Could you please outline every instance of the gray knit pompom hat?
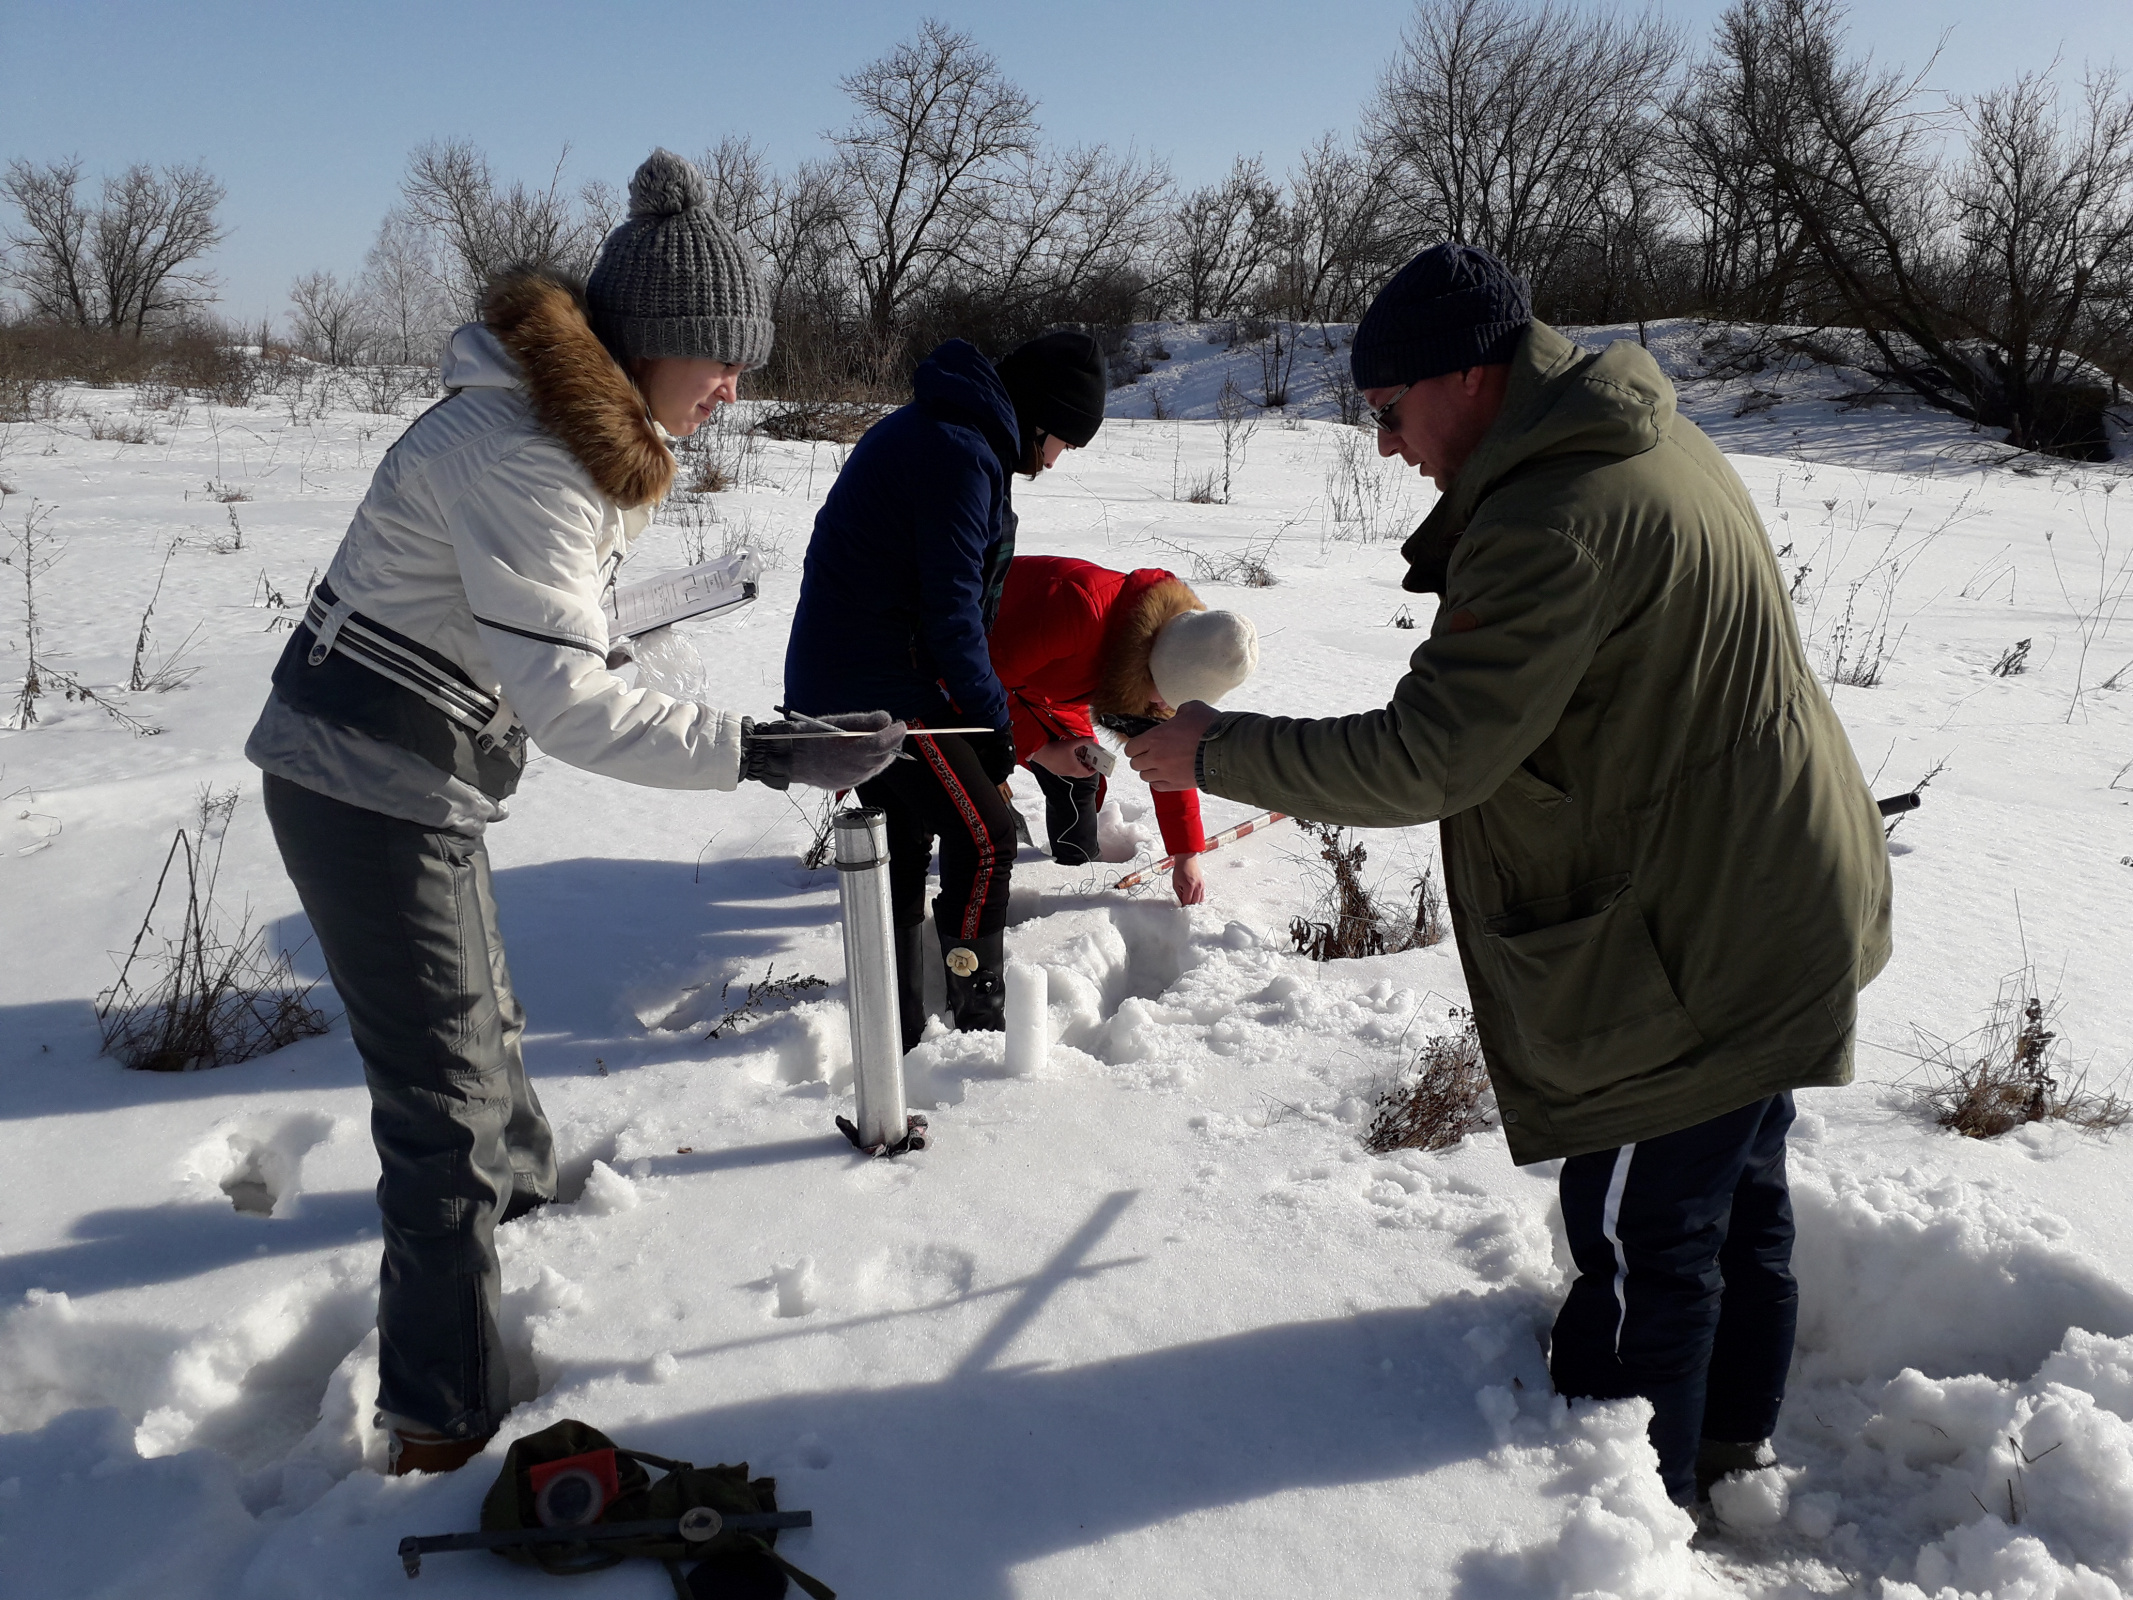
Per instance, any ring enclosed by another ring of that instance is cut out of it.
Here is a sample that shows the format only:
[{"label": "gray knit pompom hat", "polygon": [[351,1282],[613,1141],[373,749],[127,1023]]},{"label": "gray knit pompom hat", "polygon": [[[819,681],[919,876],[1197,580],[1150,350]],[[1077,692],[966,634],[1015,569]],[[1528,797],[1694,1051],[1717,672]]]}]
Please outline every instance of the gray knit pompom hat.
[{"label": "gray knit pompom hat", "polygon": [[759,368],[768,358],[774,341],[769,298],[751,255],[709,209],[709,186],[691,162],[661,147],[644,161],[630,180],[628,218],[606,238],[585,288],[596,332],[617,357],[698,357]]}]

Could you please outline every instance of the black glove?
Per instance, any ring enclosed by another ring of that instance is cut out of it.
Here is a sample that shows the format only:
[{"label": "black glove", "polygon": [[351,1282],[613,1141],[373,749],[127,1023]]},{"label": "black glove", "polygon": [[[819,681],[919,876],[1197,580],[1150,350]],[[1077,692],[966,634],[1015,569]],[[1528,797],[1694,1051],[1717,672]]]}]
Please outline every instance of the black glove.
[{"label": "black glove", "polygon": [[1016,756],[1011,729],[1001,729],[990,733],[965,736],[989,781],[996,786],[1009,780],[1016,765]]},{"label": "black glove", "polygon": [[894,758],[906,735],[905,725],[882,711],[827,716],[816,720],[835,728],[866,733],[866,738],[807,737],[822,732],[788,720],[758,724],[743,718],[741,776],[783,791],[791,782],[833,791],[853,788],[883,771]]}]

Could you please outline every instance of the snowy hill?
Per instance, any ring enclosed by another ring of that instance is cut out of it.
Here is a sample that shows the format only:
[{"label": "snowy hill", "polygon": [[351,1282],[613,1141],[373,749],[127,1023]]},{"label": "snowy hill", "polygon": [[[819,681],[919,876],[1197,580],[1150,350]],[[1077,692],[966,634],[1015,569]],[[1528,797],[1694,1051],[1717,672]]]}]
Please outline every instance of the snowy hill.
[{"label": "snowy hill", "polygon": [[[2126,1149],[2049,1122],[1986,1144],[1937,1131],[1916,1100],[1918,1035],[1965,1035],[2013,969],[2034,963],[2074,1057],[2105,1085],[2133,1054],[2132,520],[2118,474],[2005,457],[1956,421],[1902,406],[1841,411],[1825,369],[1687,384],[1683,403],[1732,451],[1778,545],[1811,650],[1880,794],[1933,783],[1894,835],[1898,949],[1863,1001],[1857,1085],[1803,1095],[1793,1157],[1804,1323],[1774,1471],[1729,1490],[1722,1524],[1696,1537],[1661,1492],[1638,1403],[1567,1407],[1550,1397],[1539,1341],[1563,1282],[1551,1166],[1514,1169],[1493,1130],[1440,1153],[1368,1154],[1358,1139],[1376,1095],[1465,996],[1451,946],[1318,966],[1290,952],[1288,922],[1317,904],[1321,867],[1293,828],[1270,829],[1209,860],[1210,902],[1191,911],[1023,852],[1008,948],[1049,968],[1054,1048],[1038,1077],[1007,1076],[998,1035],[927,1042],[910,1065],[937,1147],[894,1163],[857,1160],[830,1125],[851,1103],[834,873],[801,868],[811,815],[769,789],[702,795],[633,790],[539,759],[491,844],[533,1074],[569,1163],[569,1200],[501,1232],[519,1434],[572,1415],[646,1450],[767,1470],[817,1524],[779,1547],[846,1595],[956,1600],[1108,1593],[1253,1596],[2118,1595],[2133,1589],[2133,1185]],[[137,411],[130,391],[78,391],[69,415],[8,434],[0,523],[44,512],[65,549],[38,587],[44,652],[90,686],[123,684],[151,593],[152,658],[199,627],[182,687],[113,696],[161,733],[137,739],[93,704],[47,696],[37,727],[0,734],[0,1348],[0,1567],[8,1594],[303,1597],[404,1594],[398,1538],[472,1527],[501,1450],[448,1478],[390,1481],[374,1473],[375,1164],[359,1067],[344,1027],[242,1066],[178,1076],[127,1073],[100,1056],[92,1002],[137,929],[173,831],[232,788],[218,897],[318,971],[239,750],[308,577],[324,566],[398,419],[282,407]],[[1225,466],[1218,423],[1149,419],[1155,376],[1114,393],[1114,422],[1035,486],[1017,486],[1022,549],[1173,569],[1259,622],[1265,665],[1233,704],[1305,716],[1382,704],[1428,623],[1395,552],[1434,492],[1332,421],[1323,375],[1231,449],[1228,504],[1184,498]],[[744,615],[677,629],[645,670],[756,715],[776,700],[800,554],[840,451],[762,441],[736,490],[668,509],[632,569],[674,567],[732,534],[766,558],[764,598]],[[1162,328],[1169,414],[1208,417],[1233,351]],[[489,1556],[426,1563],[422,1591],[503,1596],[546,1584]],[[830,985],[711,1041],[705,1032],[766,971]],[[1364,836],[1392,895],[1434,861],[1434,829]],[[0,568],[0,683],[22,673],[19,568]],[[1146,793],[1127,775],[1114,788],[1117,853],[1154,844]],[[656,1566],[577,1579],[584,1600],[670,1593]],[[1661,359],[1688,377],[1690,331],[1654,327]],[[1210,829],[1246,813],[1211,799]]]},{"label": "snowy hill", "polygon": [[[1794,334],[1828,357],[1837,335],[1677,319],[1564,329],[1587,347],[1638,338],[1678,388],[1681,409],[1730,451],[1764,455],[1807,454],[1819,462],[1895,471],[1932,471],[1953,461],[2000,462],[2012,455],[1998,438],[1906,395],[1882,395],[1880,385],[1858,368],[1772,347],[1750,356],[1750,345],[1767,345],[1769,334]],[[1131,377],[1110,395],[1112,417],[1213,419],[1225,385],[1256,414],[1272,395],[1287,397],[1275,414],[1322,420],[1358,420],[1363,415],[1346,374],[1353,324],[1204,322],[1133,324],[1112,369],[1114,380]],[[2133,458],[2133,404],[2107,415],[2106,426],[2119,462]]]}]

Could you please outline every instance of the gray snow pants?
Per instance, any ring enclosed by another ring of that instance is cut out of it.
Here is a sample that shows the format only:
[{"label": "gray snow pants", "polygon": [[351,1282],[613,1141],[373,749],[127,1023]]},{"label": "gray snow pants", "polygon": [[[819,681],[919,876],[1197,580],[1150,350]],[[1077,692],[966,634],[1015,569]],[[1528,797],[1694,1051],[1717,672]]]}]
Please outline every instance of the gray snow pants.
[{"label": "gray snow pants", "polygon": [[554,1197],[556,1177],[550,1130],[523,1067],[519,1045],[525,1017],[510,987],[484,844],[343,803],[269,774],[264,779],[265,808],[282,857],[312,926],[365,1068],[381,1175],[377,1191],[382,1220],[379,1407],[397,1419],[459,1439],[491,1435],[510,1408],[507,1366],[498,1321],[500,1278],[493,1236],[497,1223]]}]

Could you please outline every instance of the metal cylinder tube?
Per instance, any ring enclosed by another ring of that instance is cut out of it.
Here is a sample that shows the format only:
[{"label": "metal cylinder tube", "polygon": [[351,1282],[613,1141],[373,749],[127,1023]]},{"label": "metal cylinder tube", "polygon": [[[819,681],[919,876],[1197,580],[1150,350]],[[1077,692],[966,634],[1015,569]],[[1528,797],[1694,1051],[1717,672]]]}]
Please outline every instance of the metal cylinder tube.
[{"label": "metal cylinder tube", "polygon": [[834,819],[835,861],[838,869],[848,983],[848,1011],[857,1103],[856,1120],[861,1148],[893,1147],[906,1137],[907,1125],[885,814],[880,808],[854,807],[838,812]]}]

